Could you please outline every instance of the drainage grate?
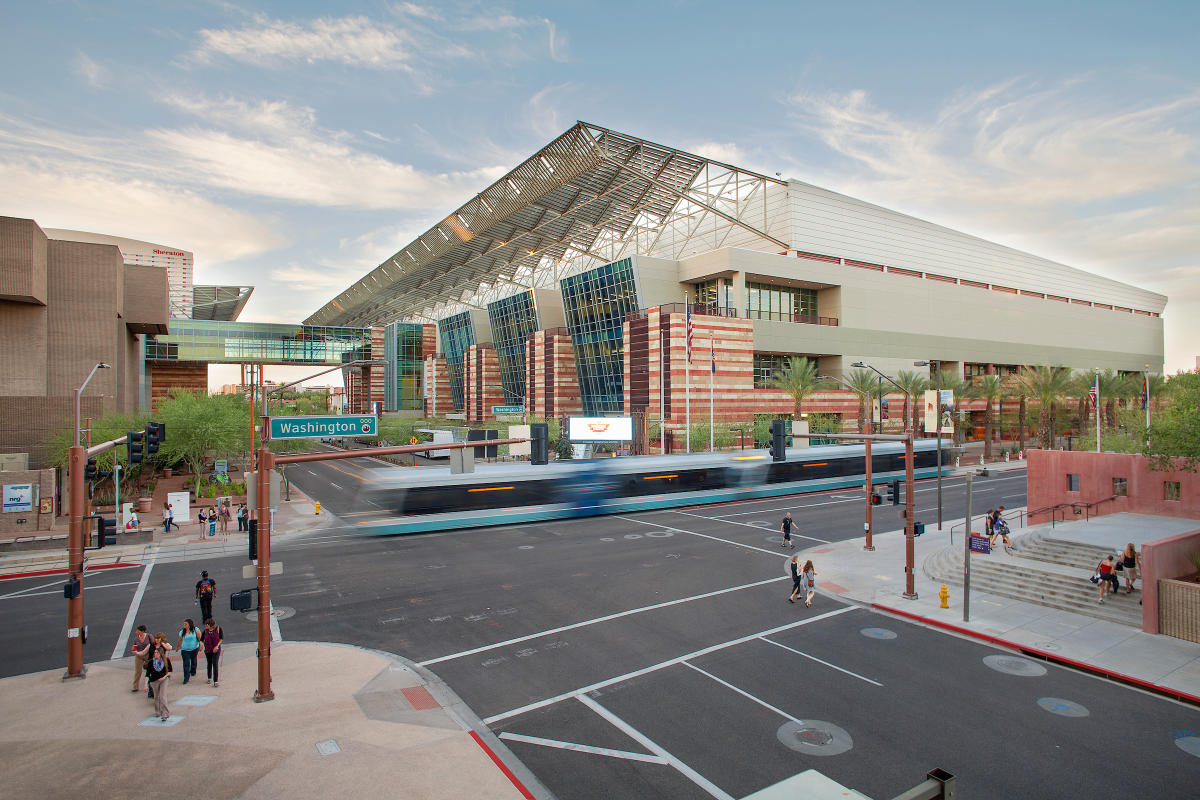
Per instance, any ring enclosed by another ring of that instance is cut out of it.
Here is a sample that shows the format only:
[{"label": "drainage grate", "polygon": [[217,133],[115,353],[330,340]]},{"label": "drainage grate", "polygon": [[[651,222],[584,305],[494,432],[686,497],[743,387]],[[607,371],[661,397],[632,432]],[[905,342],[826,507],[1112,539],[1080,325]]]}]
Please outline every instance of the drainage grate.
[{"label": "drainage grate", "polygon": [[330,739],[316,743],[316,748],[320,756],[329,756],[341,752],[341,748],[335,740]]}]

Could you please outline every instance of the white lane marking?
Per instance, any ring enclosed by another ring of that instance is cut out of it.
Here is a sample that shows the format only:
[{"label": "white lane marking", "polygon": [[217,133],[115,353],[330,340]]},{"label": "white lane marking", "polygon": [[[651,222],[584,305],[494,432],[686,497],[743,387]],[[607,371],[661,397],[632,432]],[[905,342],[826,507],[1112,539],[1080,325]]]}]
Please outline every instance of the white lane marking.
[{"label": "white lane marking", "polygon": [[787,579],[787,575],[718,590],[710,592],[628,610],[552,629],[546,630],[496,643],[419,662],[420,666],[427,667],[435,664],[542,637],[597,624],[632,615],[716,596],[745,589],[752,588]]},{"label": "white lane marking", "polygon": [[853,606],[845,606],[816,616],[741,637],[711,646],[583,687],[494,715],[483,720],[486,724],[490,725],[502,720],[555,704],[564,700],[618,683],[652,673],[715,652],[766,636],[825,620],[858,609]]},{"label": "white lane marking", "polygon": [[[771,531],[771,529],[756,525],[729,520],[709,517],[703,515],[693,514],[688,512],[672,511],[674,513],[714,521],[719,521],[728,524],[734,524],[754,529],[760,531]],[[792,533],[792,538],[802,538],[826,544],[832,544],[832,541],[810,536],[796,533]],[[702,536],[720,541],[728,541],[714,536],[688,531],[683,531],[693,535]],[[750,548],[779,555],[787,556],[789,554],[783,553],[774,553],[774,551],[767,550],[760,548],[752,547]],[[740,543],[730,541],[731,545]],[[740,545],[742,546],[751,547],[749,545]]]},{"label": "white lane marking", "polygon": [[329,485],[337,489],[342,490],[343,490],[343,487],[331,481],[329,481]]},{"label": "white lane marking", "polygon": [[706,676],[716,682],[768,709],[788,720],[799,722],[800,720],[778,708],[706,671],[688,662],[684,662],[683,665]]},{"label": "white lane marking", "polygon": [[686,764],[590,697],[579,695],[578,700],[603,718],[647,749],[665,759],[667,763],[713,797],[722,800],[735,800],[732,796],[725,792]]},{"label": "white lane marking", "polygon": [[[63,590],[60,588],[56,590],[37,592],[32,592],[14,597],[10,596],[0,597],[0,600],[7,599],[22,599],[26,597],[35,597],[39,596],[61,594]],[[88,586],[86,585],[82,588],[86,591],[97,589],[135,585],[136,581],[122,583],[98,585],[99,586]]]},{"label": "white lane marking", "polygon": [[728,517],[737,516],[759,514],[769,514],[784,510],[789,510],[793,508],[810,508],[844,503],[857,502],[864,503],[866,498],[860,497],[859,498],[830,500],[825,502],[808,504],[790,505],[774,509],[762,509],[751,511],[715,515],[705,518],[712,519],[723,519]]},{"label": "white lane marking", "polygon": [[652,755],[592,746],[513,733],[503,732],[497,737],[503,740],[519,742],[572,751],[662,765],[670,764],[667,759],[658,755]]},{"label": "white lane marking", "polygon": [[879,687],[883,687],[883,684],[811,655],[763,637],[759,637],[762,641],[793,653],[804,657],[831,668]]},{"label": "white lane marking", "polygon": [[1021,498],[1025,497],[1025,493],[1020,493],[1022,494],[1018,494],[1002,496],[1001,499],[1008,499]]},{"label": "white lane marking", "polygon": [[[618,518],[645,525],[653,526],[673,531],[737,546],[756,551],[782,557],[789,557],[789,553],[771,550],[719,537],[664,525],[647,521],[623,517]],[[675,513],[712,520],[705,516],[673,511],[669,513]],[[770,529],[759,526],[752,526],[748,526],[760,531],[770,533]],[[732,522],[729,524],[741,524]]]},{"label": "white lane marking", "polygon": [[131,635],[138,610],[157,556],[157,546],[151,549],[150,558],[146,564],[135,591],[120,633],[116,642],[111,658],[115,660],[125,656],[125,645]]},{"label": "white lane marking", "polygon": [[0,595],[0,599],[6,599],[18,596],[27,592],[31,592],[52,587],[60,584],[62,581],[54,581],[52,582],[17,590],[8,594]]}]

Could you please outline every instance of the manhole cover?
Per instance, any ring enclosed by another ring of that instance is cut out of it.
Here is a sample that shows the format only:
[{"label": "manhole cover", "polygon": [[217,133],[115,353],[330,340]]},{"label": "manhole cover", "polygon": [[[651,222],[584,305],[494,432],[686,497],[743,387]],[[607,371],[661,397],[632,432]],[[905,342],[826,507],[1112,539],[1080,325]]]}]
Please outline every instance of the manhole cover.
[{"label": "manhole cover", "polygon": [[611,537],[601,537],[600,540],[602,542],[611,542],[615,541],[615,539]]},{"label": "manhole cover", "polygon": [[1072,701],[1058,698],[1046,697],[1038,699],[1037,704],[1048,712],[1068,717],[1087,717],[1090,713],[1087,708]]},{"label": "manhole cover", "polygon": [[860,630],[861,635],[870,638],[888,640],[897,638],[897,633],[891,630],[877,627],[868,627]]},{"label": "manhole cover", "polygon": [[794,720],[786,723],[777,730],[777,739],[789,749],[808,755],[817,756],[835,756],[846,752],[853,748],[853,741],[847,731],[829,722],[817,720]]},{"label": "manhole cover", "polygon": [[671,531],[656,531],[654,532],[649,532],[645,534],[647,537],[658,538],[666,538],[673,537],[674,533]]},{"label": "manhole cover", "polygon": [[1035,677],[1045,675],[1047,671],[1043,665],[1029,659],[1013,656],[996,654],[983,657],[984,664],[993,669],[1002,673],[1020,676]]},{"label": "manhole cover", "polygon": [[642,538],[642,534],[633,533],[625,534],[623,538],[627,540],[636,540]]},{"label": "manhole cover", "polygon": [[519,546],[518,549],[525,550],[530,550],[534,549],[534,546],[530,545],[522,545],[524,546]]},{"label": "manhole cover", "polygon": [[[295,615],[295,608],[283,606],[273,606],[272,611],[272,616],[279,620],[287,619]],[[248,621],[257,621],[257,610],[251,610],[244,615]]]}]

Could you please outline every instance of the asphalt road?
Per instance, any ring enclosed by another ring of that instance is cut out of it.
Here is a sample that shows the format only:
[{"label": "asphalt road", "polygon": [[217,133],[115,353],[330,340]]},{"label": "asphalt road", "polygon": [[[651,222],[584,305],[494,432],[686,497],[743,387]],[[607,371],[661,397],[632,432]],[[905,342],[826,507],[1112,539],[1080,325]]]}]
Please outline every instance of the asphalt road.
[{"label": "asphalt road", "polygon": [[[920,781],[935,766],[957,775],[965,797],[1193,797],[1197,761],[1172,743],[1179,730],[1200,730],[1200,711],[1176,703],[819,596],[812,609],[784,601],[790,589],[777,528],[784,509],[792,510],[801,530],[798,548],[862,535],[861,501],[846,491],[707,507],[407,537],[362,538],[337,528],[275,545],[272,556],[286,565],[272,590],[284,639],[344,642],[401,654],[440,675],[558,798],[741,797],[811,768],[875,797],[890,797]],[[183,617],[198,615],[191,598],[200,569],[209,569],[224,596],[243,585],[240,557],[105,571],[91,576],[85,597],[90,635],[86,660],[102,660],[128,647],[115,641],[139,587],[135,620],[173,635]],[[44,578],[0,582],[0,675],[60,667],[64,661],[62,580]],[[975,508],[1024,504],[1022,472],[976,481]],[[334,509],[353,480],[340,470],[314,471],[293,481]],[[253,622],[218,609],[228,641],[252,641]],[[927,481],[918,490],[919,516],[931,524],[935,487]],[[962,481],[945,480],[946,509],[962,506]],[[877,507],[877,531],[900,527],[893,508]],[[984,663],[997,655],[1006,673]]]}]

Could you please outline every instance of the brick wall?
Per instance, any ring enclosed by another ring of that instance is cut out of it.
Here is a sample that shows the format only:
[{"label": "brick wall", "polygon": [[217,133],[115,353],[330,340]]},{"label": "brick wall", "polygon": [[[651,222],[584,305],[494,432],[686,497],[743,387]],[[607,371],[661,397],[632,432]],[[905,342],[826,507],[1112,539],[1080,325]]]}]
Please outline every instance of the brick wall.
[{"label": "brick wall", "polygon": [[0,217],[0,299],[32,304],[45,305],[47,301],[47,237],[33,220],[8,217]]},{"label": "brick wall", "polygon": [[[1125,478],[1128,495],[1098,505],[1089,514],[1093,516],[1127,512],[1200,519],[1200,473],[1181,471],[1152,471],[1145,457],[1137,454],[1044,450],[1027,450],[1028,476],[1028,508],[1035,510],[1065,503],[1090,503],[1113,496],[1113,478]],[[1166,482],[1179,482],[1181,500],[1166,500]],[[1079,475],[1079,491],[1069,491],[1067,475]],[[1049,513],[1030,516],[1031,524],[1049,521]]]},{"label": "brick wall", "polygon": [[494,346],[486,345],[469,345],[465,354],[464,384],[463,389],[466,420],[472,422],[482,422],[493,419],[492,406],[504,404],[504,397],[501,385],[498,362]]},{"label": "brick wall", "polygon": [[526,349],[527,391],[526,404],[529,415],[543,419],[560,418],[566,416],[579,415],[582,411],[574,353],[570,337],[563,328],[535,331],[528,339]]},{"label": "brick wall", "polygon": [[[444,416],[453,411],[449,385],[449,381],[444,358],[426,349],[425,364],[425,384],[423,388],[424,396],[425,416],[430,417]],[[424,326],[428,329],[433,327],[436,332],[436,326]]]},{"label": "brick wall", "polygon": [[147,364],[147,382],[150,388],[151,407],[156,409],[160,402],[171,394],[172,390],[186,390],[207,393],[208,381],[208,365],[204,363],[187,362],[189,363],[154,362]]}]

